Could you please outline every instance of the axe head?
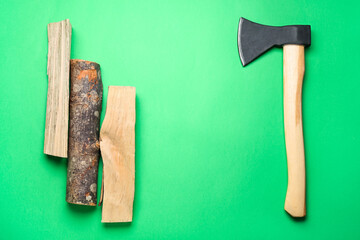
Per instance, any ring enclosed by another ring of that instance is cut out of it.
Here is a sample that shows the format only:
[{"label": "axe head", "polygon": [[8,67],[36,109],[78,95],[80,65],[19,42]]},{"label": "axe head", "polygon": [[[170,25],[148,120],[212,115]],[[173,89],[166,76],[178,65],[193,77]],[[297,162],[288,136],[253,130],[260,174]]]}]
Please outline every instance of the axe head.
[{"label": "axe head", "polygon": [[244,18],[240,18],[239,26],[238,31],[238,48],[242,64],[245,66],[251,62],[265,52],[271,48],[275,46],[282,46],[286,44],[292,44],[308,46],[311,44],[311,34],[310,25],[295,25],[283,26],[279,27],[263,25],[252,22]]}]

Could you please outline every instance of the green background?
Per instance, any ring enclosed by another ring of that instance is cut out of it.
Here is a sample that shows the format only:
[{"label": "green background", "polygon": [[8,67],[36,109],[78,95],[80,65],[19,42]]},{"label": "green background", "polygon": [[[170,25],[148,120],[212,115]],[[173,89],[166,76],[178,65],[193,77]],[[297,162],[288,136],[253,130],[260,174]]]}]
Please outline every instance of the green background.
[{"label": "green background", "polygon": [[[279,1],[190,1],[53,1],[12,1],[0,0],[0,67],[1,77],[0,100],[0,182],[0,239],[360,239],[360,157],[359,40],[360,34],[359,1]],[[133,223],[120,224],[101,224],[101,207],[91,208],[67,205],[65,198],[67,160],[43,155],[43,149],[47,88],[47,24],[69,18],[73,27],[71,58],[79,58],[98,62],[101,66],[104,89],[102,120],[105,112],[108,85],[128,85],[137,87],[136,160],[136,188]],[[293,220],[283,209],[287,183],[287,169],[283,126],[282,97],[282,49],[273,49],[245,68],[241,66],[237,48],[237,33],[238,21],[241,16],[257,22],[271,25],[312,24],[312,46],[306,50],[306,70],[303,91],[303,114],[307,175],[307,217],[303,220]]]}]

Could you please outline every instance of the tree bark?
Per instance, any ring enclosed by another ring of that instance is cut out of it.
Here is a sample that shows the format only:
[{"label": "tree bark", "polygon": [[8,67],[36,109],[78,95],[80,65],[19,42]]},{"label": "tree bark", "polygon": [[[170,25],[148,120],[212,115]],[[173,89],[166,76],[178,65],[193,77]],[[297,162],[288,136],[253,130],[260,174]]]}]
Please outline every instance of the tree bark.
[{"label": "tree bark", "polygon": [[96,206],[97,200],[97,191],[98,163],[100,155],[99,148],[99,132],[100,116],[102,104],[102,95],[103,89],[100,71],[100,65],[94,62],[79,60],[70,60],[71,76],[70,105],[69,140],[68,163],[67,181],[66,202],[74,204]]}]

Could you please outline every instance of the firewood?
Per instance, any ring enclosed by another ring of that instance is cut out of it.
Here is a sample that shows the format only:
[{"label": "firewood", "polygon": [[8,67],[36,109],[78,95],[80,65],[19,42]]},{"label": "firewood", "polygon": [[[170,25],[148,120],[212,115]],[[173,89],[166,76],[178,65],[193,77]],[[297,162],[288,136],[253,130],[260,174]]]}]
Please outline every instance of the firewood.
[{"label": "firewood", "polygon": [[47,108],[46,109],[45,137],[44,142],[44,153],[50,155],[67,158],[68,144],[69,98],[69,75],[71,40],[71,25],[68,19],[58,22],[48,24],[48,63],[47,67],[48,81]]},{"label": "firewood", "polygon": [[103,197],[102,222],[132,222],[135,185],[135,87],[128,87],[110,86],[108,93],[106,114],[102,126],[100,133],[100,145],[103,162]]},{"label": "firewood", "polygon": [[100,156],[99,133],[100,116],[102,104],[102,99],[103,89],[100,71],[100,65],[94,62],[79,60],[71,60],[71,79],[70,102],[70,115],[68,163],[66,201],[73,204],[96,206],[97,200],[98,161]]}]

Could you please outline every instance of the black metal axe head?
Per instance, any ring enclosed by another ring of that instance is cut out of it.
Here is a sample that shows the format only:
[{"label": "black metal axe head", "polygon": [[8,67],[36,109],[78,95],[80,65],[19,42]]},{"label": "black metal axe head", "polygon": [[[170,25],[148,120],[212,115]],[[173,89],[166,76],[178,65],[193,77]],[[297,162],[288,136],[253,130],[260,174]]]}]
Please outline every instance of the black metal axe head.
[{"label": "black metal axe head", "polygon": [[238,31],[238,48],[242,64],[245,66],[251,62],[265,52],[271,48],[275,46],[282,46],[286,44],[292,44],[308,46],[311,44],[311,34],[310,25],[293,25],[277,27],[258,24],[241,17],[240,19]]}]

